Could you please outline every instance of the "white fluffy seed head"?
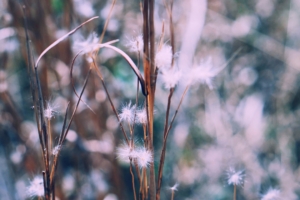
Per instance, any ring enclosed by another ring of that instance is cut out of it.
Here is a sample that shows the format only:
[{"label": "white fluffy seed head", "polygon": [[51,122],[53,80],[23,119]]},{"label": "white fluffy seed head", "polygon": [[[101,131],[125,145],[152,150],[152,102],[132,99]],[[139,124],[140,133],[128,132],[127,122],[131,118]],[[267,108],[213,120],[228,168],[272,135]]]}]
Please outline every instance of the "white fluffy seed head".
[{"label": "white fluffy seed head", "polygon": [[97,50],[101,47],[101,44],[99,44],[99,40],[96,33],[94,31],[93,33],[89,35],[87,39],[84,41],[79,41],[74,43],[73,49],[77,52],[82,52],[82,54],[86,54],[91,53]]},{"label": "white fluffy seed head", "polygon": [[140,110],[137,110],[136,114],[137,118],[137,122],[140,124],[146,125],[148,120],[147,121],[147,116],[146,109],[144,108]]},{"label": "white fluffy seed head", "polygon": [[127,47],[128,47],[131,52],[142,52],[144,47],[143,38],[143,36],[141,35],[137,35],[139,36],[131,38],[127,41],[126,46]]},{"label": "white fluffy seed head", "polygon": [[177,182],[174,186],[170,187],[170,190],[175,191],[179,190],[178,189],[179,184]]},{"label": "white fluffy seed head", "polygon": [[30,183],[29,187],[27,189],[27,196],[32,198],[38,196],[36,197],[40,197],[44,196],[44,191],[43,178],[40,176],[36,176]]},{"label": "white fluffy seed head", "polygon": [[129,158],[135,157],[136,152],[135,151],[130,145],[125,144],[124,143],[121,147],[117,148],[117,157],[121,159],[123,161],[128,162],[129,160]]},{"label": "white fluffy seed head", "polygon": [[131,102],[128,103],[128,104],[124,106],[121,110],[121,113],[119,115],[120,120],[126,122],[130,124],[133,124],[134,122],[134,112],[135,108],[134,104],[133,106],[131,106]]},{"label": "white fluffy seed head", "polygon": [[135,153],[135,157],[133,158],[137,159],[137,164],[138,162],[139,167],[143,168],[147,168],[153,160],[153,157],[150,151],[143,147],[138,149],[137,149]]},{"label": "white fluffy seed head", "polygon": [[58,112],[56,111],[55,110],[55,106],[51,105],[48,101],[46,109],[44,110],[44,114],[45,118],[49,120],[53,118],[51,117],[55,117],[53,116]]},{"label": "white fluffy seed head", "polygon": [[174,68],[170,69],[163,70],[162,75],[162,77],[163,83],[166,89],[170,89],[175,87],[178,83],[180,80],[182,76],[182,72],[180,70],[176,69],[172,69]]},{"label": "white fluffy seed head", "polygon": [[245,177],[244,173],[241,169],[241,171],[237,171],[233,168],[229,168],[229,170],[227,170],[227,181],[228,185],[234,185],[238,186],[243,185],[244,181],[244,177]]},{"label": "white fluffy seed head", "polygon": [[213,67],[212,60],[213,59],[209,58],[205,60],[204,60],[199,64],[194,66],[187,74],[186,80],[187,79],[189,83],[189,84],[193,84],[197,83],[206,84],[211,89],[213,89],[213,80],[216,76],[222,69],[216,68]]},{"label": "white fluffy seed head", "polygon": [[262,196],[261,200],[279,200],[280,198],[280,191],[281,190],[277,189],[270,188],[267,192],[266,194],[262,195]]},{"label": "white fluffy seed head", "polygon": [[173,55],[172,54],[172,47],[170,45],[164,44],[158,52],[156,53],[155,58],[155,63],[156,65],[159,69],[166,68],[170,67],[171,65]]}]

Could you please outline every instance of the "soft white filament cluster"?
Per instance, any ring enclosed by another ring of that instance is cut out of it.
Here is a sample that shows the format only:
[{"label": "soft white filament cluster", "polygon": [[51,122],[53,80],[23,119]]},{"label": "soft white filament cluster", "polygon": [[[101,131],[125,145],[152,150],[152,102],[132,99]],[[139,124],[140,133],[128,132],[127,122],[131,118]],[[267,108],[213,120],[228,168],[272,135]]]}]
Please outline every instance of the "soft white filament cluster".
[{"label": "soft white filament cluster", "polygon": [[166,89],[170,89],[175,87],[178,83],[180,80],[182,76],[182,72],[179,70],[175,68],[170,68],[172,69],[164,70],[163,69],[162,76],[163,83]]},{"label": "soft white filament cluster", "polygon": [[178,189],[179,184],[177,182],[174,186],[170,187],[170,190],[175,191],[179,190]]},{"label": "soft white filament cluster", "polygon": [[262,196],[261,200],[279,200],[280,198],[280,190],[271,188],[267,191],[267,193]]},{"label": "soft white filament cluster", "polygon": [[131,102],[128,103],[128,104],[124,106],[121,110],[121,113],[119,115],[120,121],[122,121],[126,122],[130,124],[133,124],[134,122],[135,107],[137,106],[133,105],[132,107]]},{"label": "soft white filament cluster", "polygon": [[47,103],[47,107],[44,111],[44,114],[45,118],[49,120],[55,115],[56,111],[54,110],[54,106],[53,106],[49,103]]},{"label": "soft white filament cluster", "polygon": [[208,85],[209,89],[213,89],[212,79],[223,69],[217,68],[216,68],[213,66],[211,58],[207,58],[209,59],[204,60],[199,64],[194,66],[189,72],[187,75],[187,80],[189,83],[190,84],[200,83]]},{"label": "soft white filament cluster", "polygon": [[143,36],[142,35],[138,35],[138,36],[129,39],[126,44],[126,48],[127,46],[131,52],[142,52],[144,47],[143,38]]},{"label": "soft white filament cluster", "polygon": [[153,160],[153,157],[150,151],[143,147],[138,147],[134,148],[129,145],[125,144],[117,149],[117,154],[120,159],[126,162],[127,161],[128,163],[129,159],[136,159],[137,163],[138,163],[139,167],[144,168],[148,167]]},{"label": "soft white filament cluster", "polygon": [[147,115],[146,110],[144,107],[143,109],[137,110],[136,114],[137,118],[137,122],[140,124],[146,125],[148,120],[147,119]]},{"label": "soft white filament cluster", "polygon": [[30,186],[27,189],[27,194],[29,197],[33,197],[37,196],[40,197],[44,196],[44,192],[43,179],[41,176],[37,176],[30,182]]},{"label": "soft white filament cluster", "polygon": [[102,46],[99,44],[99,40],[96,33],[94,31],[93,33],[89,35],[87,39],[85,41],[75,42],[74,45],[74,50],[76,50],[78,52],[82,51],[82,54],[84,54],[88,53],[93,52],[99,49]]},{"label": "soft white filament cluster", "polygon": [[173,58],[172,51],[172,47],[169,45],[165,44],[163,45],[162,45],[161,49],[156,53],[155,58],[155,62],[156,66],[160,69],[170,67],[172,62],[172,56]]},{"label": "soft white filament cluster", "polygon": [[61,147],[62,146],[58,145],[54,147],[52,151],[53,156],[54,155],[57,155],[61,148]]},{"label": "soft white filament cluster", "polygon": [[229,168],[229,170],[227,172],[227,183],[230,185],[234,185],[238,186],[243,184],[244,182],[244,176],[245,176],[242,170],[238,171],[237,171],[233,168]]}]

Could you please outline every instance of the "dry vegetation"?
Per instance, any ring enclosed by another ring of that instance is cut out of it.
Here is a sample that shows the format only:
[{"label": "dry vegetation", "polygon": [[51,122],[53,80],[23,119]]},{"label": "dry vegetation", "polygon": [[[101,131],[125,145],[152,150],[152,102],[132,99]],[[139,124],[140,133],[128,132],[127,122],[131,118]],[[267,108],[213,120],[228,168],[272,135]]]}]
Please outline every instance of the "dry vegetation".
[{"label": "dry vegetation", "polygon": [[138,200],[153,199],[221,200],[230,199],[295,200],[300,198],[299,179],[300,148],[299,121],[300,17],[298,12],[300,4],[297,0],[281,1],[276,0],[252,1],[230,0],[226,1],[216,0],[146,0],[142,1],[94,0],[0,0],[0,123],[0,197],[4,199],[71,199]]}]

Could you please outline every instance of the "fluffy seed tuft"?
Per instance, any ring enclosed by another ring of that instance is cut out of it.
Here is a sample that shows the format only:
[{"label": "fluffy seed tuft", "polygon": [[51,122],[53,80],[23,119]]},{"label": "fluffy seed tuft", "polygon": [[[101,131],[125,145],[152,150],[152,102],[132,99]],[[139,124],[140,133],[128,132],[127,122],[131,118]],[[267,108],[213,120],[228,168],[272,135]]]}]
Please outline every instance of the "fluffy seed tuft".
[{"label": "fluffy seed tuft", "polygon": [[134,122],[134,115],[135,105],[131,106],[131,102],[128,103],[128,104],[124,106],[121,110],[121,113],[119,115],[120,120],[126,122],[130,124],[133,124]]},{"label": "fluffy seed tuft", "polygon": [[234,185],[238,186],[243,185],[244,182],[244,178],[245,176],[242,170],[241,171],[237,171],[233,168],[229,168],[229,170],[227,172],[227,181],[228,185]]},{"label": "fluffy seed tuft", "polygon": [[135,158],[137,159],[137,164],[138,162],[139,167],[143,168],[147,168],[153,160],[153,157],[150,151],[143,147],[137,150],[135,154]]},{"label": "fluffy seed tuft", "polygon": [[170,190],[175,191],[179,190],[178,189],[179,184],[177,182],[174,186],[170,187]]},{"label": "fluffy seed tuft", "polygon": [[167,70],[163,70],[162,77],[163,83],[166,89],[170,89],[175,87],[178,83],[179,82],[181,77],[182,77],[182,74],[180,70],[176,69],[171,69]]},{"label": "fluffy seed tuft", "polygon": [[262,196],[261,200],[279,200],[280,198],[280,191],[281,190],[277,189],[270,188],[267,192],[266,194],[262,195]]},{"label": "fluffy seed tuft", "polygon": [[172,47],[170,45],[164,44],[160,50],[156,53],[155,58],[155,62],[156,66],[160,69],[169,67],[171,66],[172,58]]},{"label": "fluffy seed tuft", "polygon": [[131,52],[142,52],[144,47],[143,38],[143,36],[142,35],[138,35],[137,37],[130,38],[127,42],[125,46],[128,47]]},{"label": "fluffy seed tuft", "polygon": [[27,195],[32,198],[38,196],[36,197],[40,197],[44,196],[44,191],[43,178],[41,176],[37,176],[30,182],[30,186],[27,189]]},{"label": "fluffy seed tuft", "polygon": [[146,125],[148,120],[147,121],[147,116],[146,109],[144,108],[140,110],[137,110],[136,117],[137,115],[137,122],[140,124]]},{"label": "fluffy seed tuft", "polygon": [[55,109],[53,105],[51,105],[48,101],[47,106],[48,107],[44,110],[44,114],[45,118],[49,120],[53,117],[54,117],[54,115],[58,112],[56,111],[55,110]]}]

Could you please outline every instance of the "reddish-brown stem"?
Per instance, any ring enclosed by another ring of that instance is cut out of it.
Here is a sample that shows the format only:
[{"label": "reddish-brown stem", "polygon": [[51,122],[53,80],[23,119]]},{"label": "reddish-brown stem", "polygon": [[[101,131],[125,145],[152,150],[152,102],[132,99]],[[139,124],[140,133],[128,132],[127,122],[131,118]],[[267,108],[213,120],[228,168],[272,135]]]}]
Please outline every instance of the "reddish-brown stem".
[{"label": "reddish-brown stem", "polygon": [[120,125],[121,130],[128,146],[130,143],[123,126],[118,114],[118,113],[113,103],[108,91],[105,83],[101,73],[100,72],[100,71],[97,66],[94,59],[93,60],[93,65],[94,69],[98,69],[96,71],[98,76],[99,76],[100,79],[103,87],[105,91],[111,106],[116,117]]},{"label": "reddish-brown stem", "polygon": [[168,123],[169,117],[170,108],[171,104],[171,100],[174,92],[174,88],[171,88],[169,94],[167,107],[165,121],[164,132],[163,145],[160,160],[160,162],[158,174],[157,188],[156,193],[156,200],[159,200],[160,198],[160,192],[162,180],[165,155],[167,140]]},{"label": "reddish-brown stem", "polygon": [[178,113],[179,109],[186,94],[189,88],[189,84],[185,89],[183,95],[182,95],[179,103],[176,110],[174,115],[171,121],[165,137],[167,137],[172,127],[174,121]]},{"label": "reddish-brown stem", "polygon": [[134,176],[132,168],[132,158],[130,158],[130,171],[132,182],[133,191],[134,195],[134,200],[138,200],[136,198],[136,193],[134,181]]}]

